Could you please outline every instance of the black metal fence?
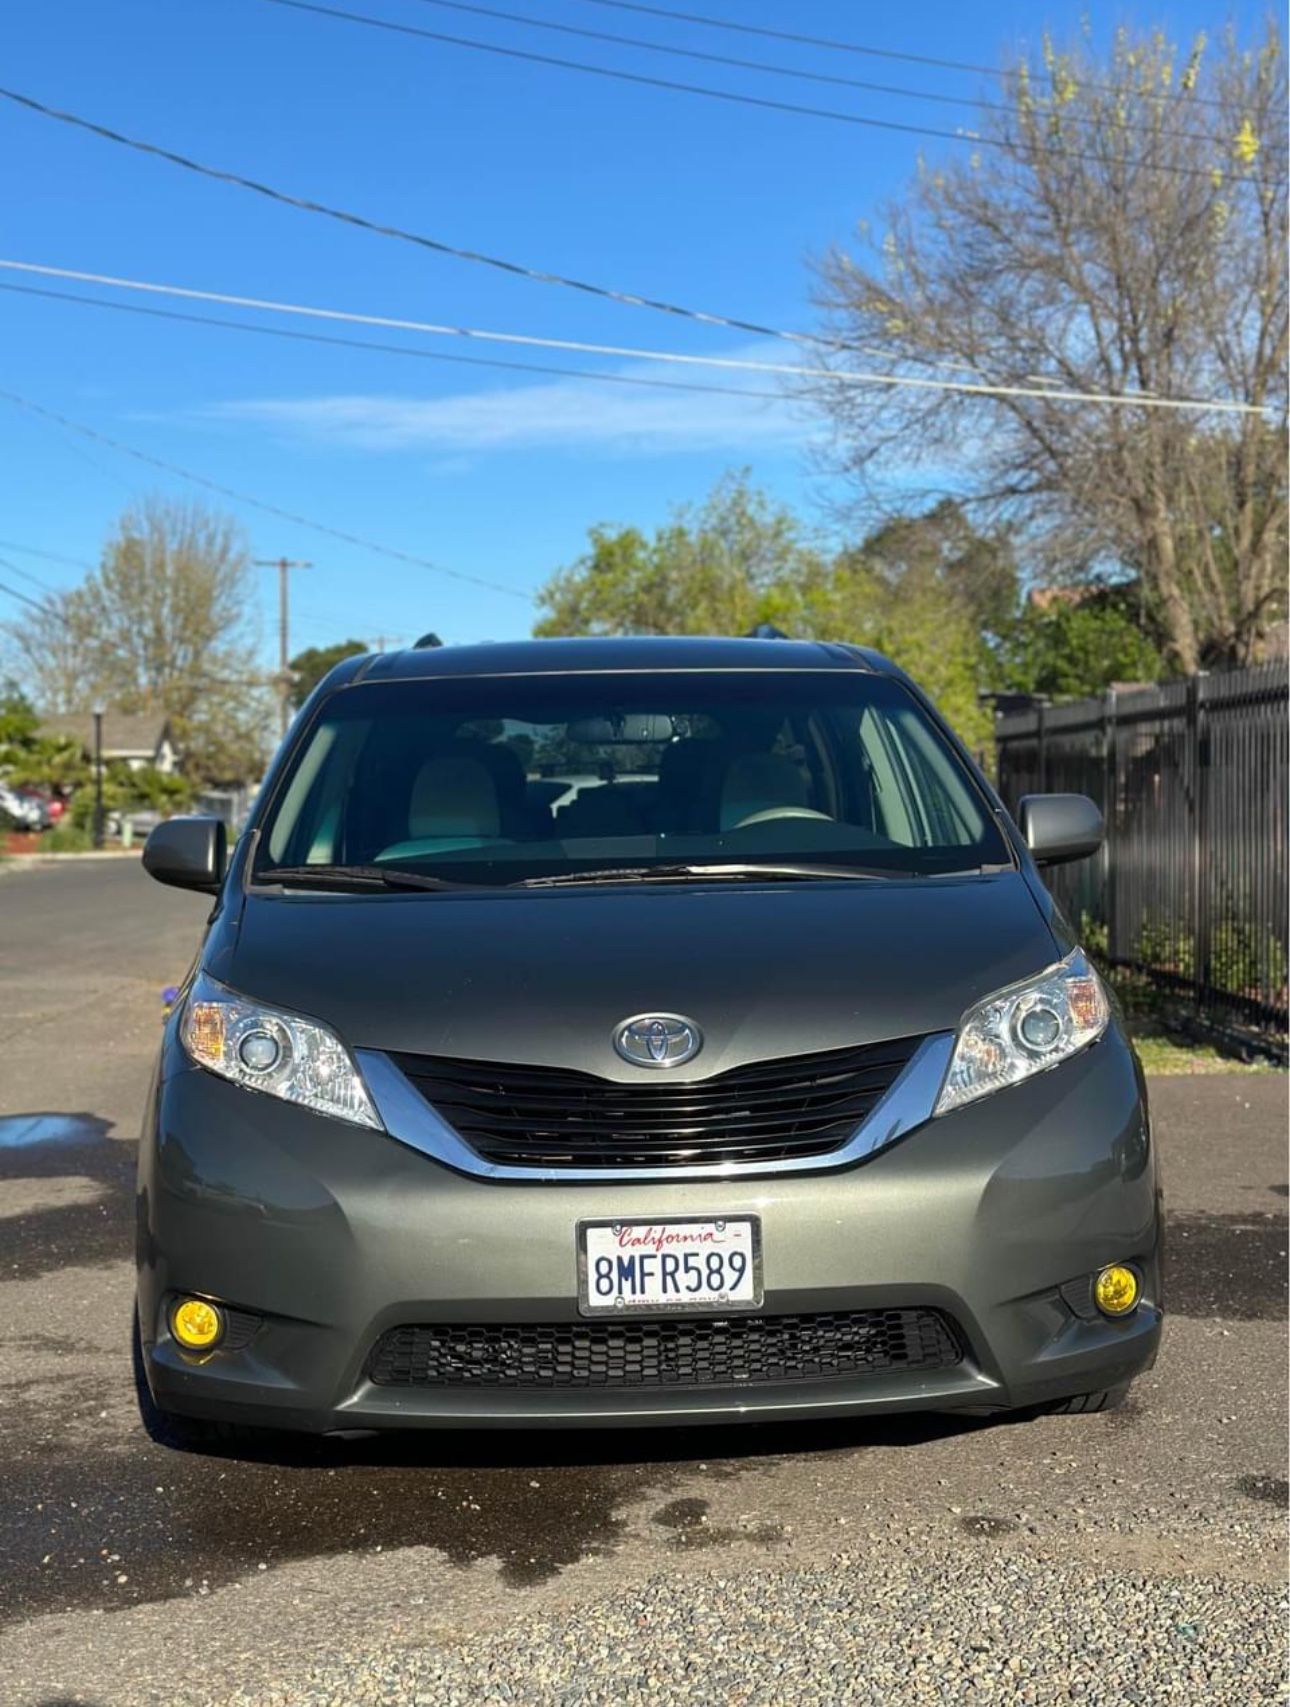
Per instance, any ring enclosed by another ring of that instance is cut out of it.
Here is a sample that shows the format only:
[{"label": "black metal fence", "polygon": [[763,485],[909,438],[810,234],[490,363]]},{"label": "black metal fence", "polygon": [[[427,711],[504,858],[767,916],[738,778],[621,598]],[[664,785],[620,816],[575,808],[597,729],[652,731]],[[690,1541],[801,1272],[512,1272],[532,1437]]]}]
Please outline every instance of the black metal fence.
[{"label": "black metal fence", "polygon": [[1288,694],[1286,665],[1274,663],[1066,705],[1041,707],[996,719],[999,789],[1010,808],[1030,792],[1071,791],[1088,794],[1101,805],[1107,821],[1107,844],[1096,859],[1054,869],[1046,875],[1053,892],[1090,947],[1113,965],[1133,969],[1189,999],[1202,1018],[1223,1029],[1285,1031],[1287,1020],[1287,902]]}]

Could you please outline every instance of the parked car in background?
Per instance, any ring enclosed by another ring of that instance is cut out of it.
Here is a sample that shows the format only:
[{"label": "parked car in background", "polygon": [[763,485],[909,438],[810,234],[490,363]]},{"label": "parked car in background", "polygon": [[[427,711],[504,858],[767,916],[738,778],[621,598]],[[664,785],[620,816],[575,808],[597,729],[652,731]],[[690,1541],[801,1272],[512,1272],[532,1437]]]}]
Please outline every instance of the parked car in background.
[{"label": "parked car in background", "polygon": [[18,827],[33,831],[42,831],[50,827],[54,820],[47,801],[33,790],[15,787],[0,781],[0,811]]},{"label": "parked car in background", "polygon": [[1044,886],[1038,867],[1092,854],[1103,835],[1098,809],[1080,795],[1032,795],[1013,820],[928,699],[891,662],[858,647],[769,640],[548,641],[389,653],[340,663],[303,707],[230,857],[222,820],[176,818],[153,831],[143,858],[154,878],[216,898],[204,946],[168,1021],[139,1155],[138,1342],[155,1421],[190,1441],[225,1423],[327,1431],[443,1426],[657,1425],[911,1410],[1103,1409],[1155,1358],[1161,1320],[1157,1184],[1142,1078],[1107,992]]}]

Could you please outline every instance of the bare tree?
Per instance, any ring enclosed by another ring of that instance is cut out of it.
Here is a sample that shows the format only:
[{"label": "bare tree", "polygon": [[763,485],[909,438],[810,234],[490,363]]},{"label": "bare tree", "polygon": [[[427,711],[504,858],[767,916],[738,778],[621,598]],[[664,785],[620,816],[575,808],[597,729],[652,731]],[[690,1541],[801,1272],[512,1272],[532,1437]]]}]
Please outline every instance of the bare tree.
[{"label": "bare tree", "polygon": [[1120,32],[1104,57],[1086,41],[1060,55],[1046,41],[1042,73],[1021,62],[1009,68],[1010,101],[984,112],[975,149],[938,167],[923,166],[862,260],[836,250],[819,269],[839,368],[856,364],[855,348],[882,345],[893,369],[912,377],[1097,393],[1239,400],[1251,412],[1179,411],[1065,402],[1053,398],[825,383],[820,398],[834,420],[841,458],[873,500],[894,466],[964,471],[968,499],[1009,514],[1054,573],[1116,563],[1139,575],[1178,669],[1246,660],[1285,605],[1286,505],[1286,91],[1283,46],[1271,22],[1257,51],[1245,51],[1230,35],[1213,64],[1202,36],[1184,60],[1164,38]]},{"label": "bare tree", "polygon": [[46,601],[41,609],[6,627],[17,665],[33,699],[45,710],[85,711],[97,701],[124,712],[161,712],[172,720],[190,772],[197,781],[232,781],[255,775],[263,760],[270,708],[255,656],[255,594],[247,549],[235,523],[197,503],[151,498],[123,513],[97,568],[78,588]]},{"label": "bare tree", "polygon": [[36,605],[24,608],[22,617],[2,624],[7,666],[45,713],[66,713],[88,709],[100,695],[100,684],[95,680],[92,633],[80,588],[49,594]]}]

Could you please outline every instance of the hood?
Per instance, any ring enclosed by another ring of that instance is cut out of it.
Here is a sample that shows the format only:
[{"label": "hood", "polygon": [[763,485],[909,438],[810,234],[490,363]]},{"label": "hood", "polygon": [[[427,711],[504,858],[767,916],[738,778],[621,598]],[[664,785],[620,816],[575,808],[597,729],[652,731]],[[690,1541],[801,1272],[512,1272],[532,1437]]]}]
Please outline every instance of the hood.
[{"label": "hood", "polygon": [[953,1029],[972,1001],[1050,965],[1061,953],[1020,873],[968,878],[697,887],[666,886],[536,892],[353,895],[292,893],[248,896],[240,916],[212,934],[205,969],[243,994],[324,1020],[352,1047],[565,1067],[639,1083],[639,1069],[621,1061],[610,1043],[615,1027],[629,1017],[653,1011],[684,1015],[701,1027],[706,1043],[694,1061],[668,1072],[671,1081],[705,1077],[751,1061]]}]

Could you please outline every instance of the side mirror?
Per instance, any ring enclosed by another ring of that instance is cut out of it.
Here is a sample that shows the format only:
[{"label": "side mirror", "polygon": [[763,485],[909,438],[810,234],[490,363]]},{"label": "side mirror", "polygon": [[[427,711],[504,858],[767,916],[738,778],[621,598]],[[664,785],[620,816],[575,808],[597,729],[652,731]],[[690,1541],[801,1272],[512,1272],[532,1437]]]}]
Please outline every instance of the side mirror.
[{"label": "side mirror", "polygon": [[225,873],[227,854],[227,835],[225,823],[216,817],[191,816],[173,818],[156,825],[147,838],[142,857],[145,870],[158,881],[169,885],[213,894],[218,891]]},{"label": "side mirror", "polygon": [[1019,802],[1018,823],[1033,859],[1040,865],[1055,865],[1085,858],[1098,851],[1104,840],[1105,828],[1101,810],[1085,795],[1052,793],[1025,796]]}]

